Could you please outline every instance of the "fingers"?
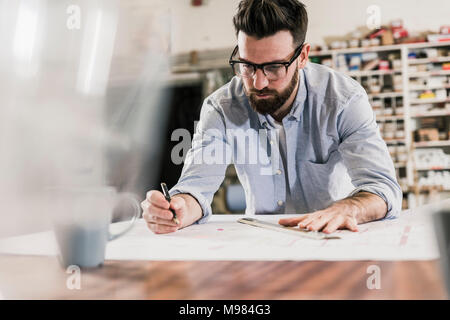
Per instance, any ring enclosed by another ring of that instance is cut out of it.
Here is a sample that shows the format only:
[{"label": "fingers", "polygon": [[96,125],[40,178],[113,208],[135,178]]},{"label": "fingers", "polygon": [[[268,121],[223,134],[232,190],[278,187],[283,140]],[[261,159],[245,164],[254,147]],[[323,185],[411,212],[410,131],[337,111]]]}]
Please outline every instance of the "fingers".
[{"label": "fingers", "polygon": [[[147,210],[144,210],[143,217],[147,224],[148,228],[156,234],[159,234],[175,232],[180,227],[172,219],[173,215],[170,211],[157,208],[151,205],[149,205]],[[163,213],[166,218],[162,218],[158,215]],[[163,211],[158,213],[158,210]]]},{"label": "fingers", "polygon": [[332,233],[336,231],[337,229],[341,229],[345,228],[350,230],[354,232],[358,232],[357,224],[354,218],[349,217],[337,216],[337,217],[331,220],[323,231],[325,233]]},{"label": "fingers", "polygon": [[313,213],[314,214],[308,214],[306,218],[301,221],[298,225],[300,228],[305,228],[316,219],[317,219],[318,215]]},{"label": "fingers", "polygon": [[348,218],[346,221],[345,226],[350,230],[354,232],[357,232],[358,231],[357,222],[356,223],[355,219]]},{"label": "fingers", "polygon": [[326,227],[323,230],[324,233],[332,233],[336,231],[338,229],[343,226],[344,219],[340,216],[338,216],[330,220]]},{"label": "fingers", "polygon": [[147,223],[152,223],[164,225],[169,226],[178,227],[179,225],[174,222],[173,219],[169,220],[165,219],[162,219],[158,217],[149,215],[149,216],[146,217],[145,220]]},{"label": "fingers", "polygon": [[347,215],[323,210],[324,211],[318,211],[311,214],[307,214],[303,219],[298,225],[301,228],[305,228],[312,231],[318,231],[323,230],[324,233],[332,233],[339,229],[343,229],[345,228],[355,232],[358,231],[357,224],[356,220],[352,217]]},{"label": "fingers", "polygon": [[147,201],[154,206],[164,209],[168,209],[169,207],[169,203],[165,198],[162,192],[161,192],[157,190],[152,190],[148,192],[146,198]]},{"label": "fingers", "polygon": [[152,223],[148,222],[147,224],[148,228],[156,234],[162,234],[175,232],[178,228],[178,226],[169,226],[161,224]]},{"label": "fingers", "polygon": [[304,214],[298,217],[280,219],[278,223],[287,226],[295,226],[299,225],[302,228],[308,227],[307,226],[318,218],[318,214],[316,213],[312,213],[314,214]]},{"label": "fingers", "polygon": [[176,224],[173,220],[173,214],[167,210],[163,210],[170,215],[169,219],[160,217],[155,214],[156,210],[162,210],[157,208],[150,206],[150,209],[144,212],[143,217],[146,222],[149,229],[155,233],[158,234],[174,232],[180,228],[180,225]]},{"label": "fingers", "polygon": [[[173,232],[182,227],[183,218],[186,216],[186,201],[181,197],[173,197],[170,202],[167,201],[162,193],[156,190],[152,190],[147,193],[147,199],[142,202],[141,206],[143,210],[143,217],[146,222],[149,229],[155,233],[166,233]],[[174,216],[173,211],[176,214],[179,225],[173,220]]]},{"label": "fingers", "polygon": [[332,216],[328,214],[315,214],[315,217],[317,217],[306,226],[307,229],[313,231],[318,231],[322,229],[325,225],[327,225],[332,218]]},{"label": "fingers", "polygon": [[284,218],[279,220],[278,223],[285,226],[297,226],[299,222],[303,221],[304,219],[308,217],[308,214],[304,214],[298,217],[288,218]]},{"label": "fingers", "polygon": [[147,220],[148,217],[153,216],[159,217],[159,218],[167,220],[171,220],[173,217],[173,215],[171,211],[167,209],[163,209],[154,205],[146,200],[144,200],[141,204],[141,206],[143,210],[143,218]]}]

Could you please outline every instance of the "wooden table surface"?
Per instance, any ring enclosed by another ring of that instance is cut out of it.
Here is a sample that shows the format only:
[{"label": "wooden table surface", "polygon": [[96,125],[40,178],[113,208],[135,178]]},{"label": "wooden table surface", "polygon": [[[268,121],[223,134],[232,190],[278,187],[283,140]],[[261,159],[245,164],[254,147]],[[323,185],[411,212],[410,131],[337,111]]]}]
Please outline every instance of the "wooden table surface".
[{"label": "wooden table surface", "polygon": [[[447,299],[446,293],[438,261],[347,261],[343,262],[309,261],[300,262],[294,261],[108,261],[100,268],[88,270],[81,270],[81,289],[68,289],[67,282],[73,279],[73,274],[67,274],[55,257],[36,256],[0,255],[0,294],[7,299],[215,299],[379,299]],[[371,264],[380,267],[381,289],[368,289],[367,280],[372,274],[366,270]]]}]

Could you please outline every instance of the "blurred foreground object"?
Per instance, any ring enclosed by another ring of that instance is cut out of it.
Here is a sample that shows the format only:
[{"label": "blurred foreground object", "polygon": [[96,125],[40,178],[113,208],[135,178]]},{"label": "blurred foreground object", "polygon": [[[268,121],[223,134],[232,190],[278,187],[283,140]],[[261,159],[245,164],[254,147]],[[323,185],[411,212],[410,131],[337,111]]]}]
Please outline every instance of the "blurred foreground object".
[{"label": "blurred foreground object", "polygon": [[168,72],[168,55],[170,48],[170,18],[167,10],[161,7],[154,7],[151,3],[141,4],[130,1],[108,0],[86,1],[34,0],[0,1],[0,40],[3,46],[0,55],[0,237],[15,234],[46,229],[50,224],[49,201],[57,200],[49,198],[46,189],[57,187],[91,187],[114,186],[119,191],[127,191],[141,195],[156,174],[149,169],[157,167],[160,156],[159,151],[160,131],[166,120],[165,101],[159,90]]},{"label": "blurred foreground object", "polygon": [[448,208],[437,212],[434,216],[434,221],[438,242],[440,254],[440,259],[443,276],[445,280],[448,295],[450,298],[450,208]]}]

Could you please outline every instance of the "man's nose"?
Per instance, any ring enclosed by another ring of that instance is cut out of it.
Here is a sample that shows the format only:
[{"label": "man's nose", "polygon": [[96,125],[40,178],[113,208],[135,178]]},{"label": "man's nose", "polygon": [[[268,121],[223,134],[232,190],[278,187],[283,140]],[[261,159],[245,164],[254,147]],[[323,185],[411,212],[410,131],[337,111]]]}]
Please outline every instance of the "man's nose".
[{"label": "man's nose", "polygon": [[261,69],[257,69],[253,77],[253,85],[255,89],[260,90],[265,89],[263,88],[267,87],[269,82]]}]

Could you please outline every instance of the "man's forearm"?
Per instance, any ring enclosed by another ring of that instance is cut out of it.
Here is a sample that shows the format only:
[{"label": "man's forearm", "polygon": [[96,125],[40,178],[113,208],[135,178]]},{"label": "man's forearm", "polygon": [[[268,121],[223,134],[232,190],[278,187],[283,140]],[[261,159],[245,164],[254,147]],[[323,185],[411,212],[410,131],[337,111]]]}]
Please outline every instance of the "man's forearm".
[{"label": "man's forearm", "polygon": [[358,224],[380,219],[384,218],[387,212],[387,204],[382,198],[377,195],[368,192],[362,191],[352,196],[338,201],[334,203],[331,207],[337,206],[340,210],[344,210],[351,213],[356,219]]}]

